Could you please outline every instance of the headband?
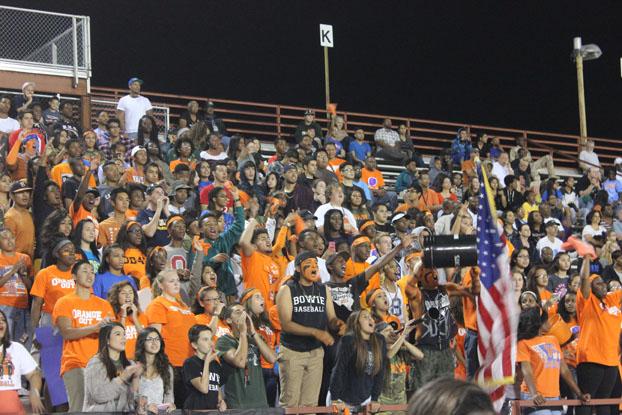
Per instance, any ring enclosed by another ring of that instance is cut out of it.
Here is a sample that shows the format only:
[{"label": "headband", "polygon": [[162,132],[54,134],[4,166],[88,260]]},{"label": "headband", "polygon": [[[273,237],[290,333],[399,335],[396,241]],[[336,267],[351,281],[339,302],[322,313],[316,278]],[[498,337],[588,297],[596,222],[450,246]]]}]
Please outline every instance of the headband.
[{"label": "headband", "polygon": [[358,246],[358,245],[366,243],[371,245],[371,242],[369,238],[365,236],[363,236],[355,239],[352,243],[352,247]]},{"label": "headband", "polygon": [[359,229],[361,232],[365,229],[370,226],[374,225],[376,224],[372,221],[367,221],[361,225]]},{"label": "headband", "polygon": [[158,252],[163,251],[167,251],[161,246],[155,246],[149,253],[148,258],[150,259]]},{"label": "headband", "polygon": [[369,299],[367,302],[368,309],[369,308],[371,308],[376,298],[382,291],[380,288],[376,288],[378,289],[375,289],[369,298]]},{"label": "headband", "polygon": [[166,225],[167,228],[174,223],[178,221],[184,221],[184,219],[180,216],[176,215],[171,217],[167,220]]},{"label": "headband", "polygon": [[522,300],[525,295],[529,295],[533,296],[533,297],[537,302],[537,295],[532,291],[525,291],[521,294],[520,299]]},{"label": "headband", "polygon": [[259,293],[260,294],[261,294],[259,290],[257,289],[252,289],[242,297],[240,301],[240,304],[244,304],[247,301],[254,295]]},{"label": "headband", "polygon": [[590,285],[595,279],[600,277],[600,275],[596,274],[591,274],[589,277],[589,279]]},{"label": "headband", "polygon": [[66,245],[68,244],[72,244],[72,242],[68,239],[62,239],[55,245],[52,251],[52,256],[55,257],[56,257],[57,253]]},{"label": "headband", "polygon": [[130,227],[134,225],[138,225],[142,227],[138,222],[131,220],[133,221],[128,221],[125,226],[126,231],[129,231]]}]

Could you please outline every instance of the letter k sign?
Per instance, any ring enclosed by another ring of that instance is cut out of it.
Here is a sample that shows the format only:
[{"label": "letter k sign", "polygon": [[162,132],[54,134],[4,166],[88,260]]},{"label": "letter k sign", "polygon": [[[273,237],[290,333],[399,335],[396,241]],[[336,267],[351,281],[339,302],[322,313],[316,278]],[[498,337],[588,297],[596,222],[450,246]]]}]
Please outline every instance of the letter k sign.
[{"label": "letter k sign", "polygon": [[320,24],[320,42],[321,46],[326,47],[334,47],[333,34],[333,29],[332,25]]}]

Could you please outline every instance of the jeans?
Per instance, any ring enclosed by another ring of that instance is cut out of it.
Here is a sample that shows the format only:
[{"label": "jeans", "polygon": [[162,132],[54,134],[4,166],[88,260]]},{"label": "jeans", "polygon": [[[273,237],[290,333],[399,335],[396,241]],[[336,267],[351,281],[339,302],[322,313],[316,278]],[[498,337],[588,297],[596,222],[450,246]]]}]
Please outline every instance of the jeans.
[{"label": "jeans", "polygon": [[[523,414],[536,415],[560,415],[564,412],[561,407],[547,407],[539,408],[526,408],[521,411]],[[525,392],[521,392],[521,400],[529,400],[534,398],[530,394]],[[544,398],[548,401],[554,400],[558,400],[560,398]]]},{"label": "jeans", "polygon": [[[26,335],[28,332],[30,324],[30,314],[28,308],[23,309],[5,305],[0,305],[0,310],[3,311],[6,316],[10,335],[12,340],[18,342],[22,342],[22,337]],[[32,339],[28,339],[25,345],[28,349]]]},{"label": "jeans", "polygon": [[466,363],[467,377],[468,380],[472,380],[476,372],[479,367],[479,363],[477,346],[478,336],[478,332],[468,329],[467,330],[464,346],[465,350]]}]

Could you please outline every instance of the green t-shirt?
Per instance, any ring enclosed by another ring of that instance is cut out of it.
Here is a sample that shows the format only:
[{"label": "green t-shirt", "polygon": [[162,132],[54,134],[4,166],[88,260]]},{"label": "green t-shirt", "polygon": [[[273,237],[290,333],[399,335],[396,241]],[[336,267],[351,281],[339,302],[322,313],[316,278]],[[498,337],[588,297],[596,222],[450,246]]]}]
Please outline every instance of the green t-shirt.
[{"label": "green t-shirt", "polygon": [[257,346],[249,340],[247,361],[246,368],[236,368],[227,363],[223,357],[224,354],[231,349],[237,349],[239,341],[231,335],[227,334],[218,339],[216,345],[216,351],[222,363],[224,371],[227,373],[225,387],[225,400],[229,409],[237,409],[268,408],[262,369],[260,363],[260,355]]}]

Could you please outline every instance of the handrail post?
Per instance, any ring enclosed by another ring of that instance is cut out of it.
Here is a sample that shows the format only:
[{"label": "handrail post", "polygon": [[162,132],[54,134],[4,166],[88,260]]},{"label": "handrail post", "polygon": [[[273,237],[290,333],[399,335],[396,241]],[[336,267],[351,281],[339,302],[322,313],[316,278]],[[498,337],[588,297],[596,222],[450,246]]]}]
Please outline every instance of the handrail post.
[{"label": "handrail post", "polygon": [[74,78],[73,87],[77,89],[78,83],[78,57],[77,34],[77,20],[76,16],[72,16],[72,36],[73,58],[73,70]]},{"label": "handrail post", "polygon": [[277,132],[277,138],[281,138],[281,107],[282,106],[278,105],[276,107],[276,112]]}]

